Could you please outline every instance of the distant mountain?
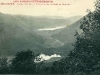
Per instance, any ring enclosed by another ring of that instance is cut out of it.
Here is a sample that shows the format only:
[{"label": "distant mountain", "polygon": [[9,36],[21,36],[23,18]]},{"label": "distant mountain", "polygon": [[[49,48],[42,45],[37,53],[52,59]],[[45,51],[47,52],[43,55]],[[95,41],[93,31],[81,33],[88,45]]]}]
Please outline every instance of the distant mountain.
[{"label": "distant mountain", "polygon": [[[45,39],[49,40],[46,42],[49,42],[49,46],[52,47],[56,48],[54,47],[60,47],[64,45],[66,43],[68,43],[68,46],[70,44],[71,40],[68,40],[72,38],[73,40],[75,37],[74,38],[75,32],[76,29],[78,32],[78,29],[80,33],[79,25],[80,27],[80,21],[82,20],[80,20],[82,16],[75,16],[73,17],[67,18],[71,21],[72,21],[73,24],[71,24],[63,26],[58,26],[54,28],[49,28],[44,28],[40,30],[39,28],[38,32],[39,34],[45,37],[47,38]],[[51,31],[50,29],[51,29],[52,29]],[[54,31],[53,29],[55,29]],[[60,29],[57,29],[58,28]]]},{"label": "distant mountain", "polygon": [[72,22],[74,23],[75,22],[82,18],[84,16],[79,15],[81,16],[77,16],[67,17],[55,16],[40,16],[42,17],[39,16],[38,18],[44,18],[57,19],[68,19]]},{"label": "distant mountain", "polygon": [[12,15],[0,13],[0,55],[12,55],[19,51],[28,49],[28,48],[32,50],[37,53],[42,53],[40,52],[48,54],[53,54],[53,51],[50,50],[51,51],[46,51],[49,49],[45,48],[48,47],[48,46],[51,41],[55,41],[53,40],[40,35],[36,32],[35,31],[36,29],[44,27],[49,27],[50,24],[52,26],[57,24],[59,23],[57,22],[62,22],[58,24],[61,25],[60,24],[62,25],[63,22],[66,23],[70,21],[66,20],[68,21],[61,19],[57,19],[53,20],[55,19],[42,18],[30,17],[26,16]]},{"label": "distant mountain", "polygon": [[[28,28],[33,29],[45,28],[48,27],[46,28],[50,27],[53,27],[66,25],[71,23],[72,22],[68,19],[54,19],[46,17],[36,17],[30,16],[18,15],[14,15],[4,14],[0,13],[1,16],[2,14],[2,18],[6,18],[6,17],[11,18],[7,21],[10,21],[11,19],[11,23],[13,20],[13,22],[17,22]],[[6,20],[8,19],[4,19]]]},{"label": "distant mountain", "polygon": [[72,22],[72,24],[76,22],[82,18],[84,16],[75,16],[67,18]]},{"label": "distant mountain", "polygon": [[[69,18],[68,16],[68,18],[64,17],[54,16],[56,17],[52,16],[40,16],[38,17],[34,16],[30,16],[18,15],[14,15],[4,14],[0,13],[0,16],[1,14],[4,19],[6,17],[11,18],[7,21],[11,20],[15,22],[17,21],[19,23],[28,28],[33,29],[46,28],[53,27],[62,26],[66,26],[66,25],[74,23],[76,21],[82,17],[83,16],[74,16]],[[6,18],[5,20],[7,20]]]},{"label": "distant mountain", "polygon": [[81,19],[71,25],[67,27],[66,27],[59,32],[59,33],[52,35],[52,39],[53,38],[60,40],[61,42],[68,43],[74,41],[75,37],[74,34],[75,36],[76,31],[80,33],[83,31],[80,29],[80,22],[83,20]]},{"label": "distant mountain", "polygon": [[10,55],[12,55],[19,51],[28,49],[29,47],[31,50],[35,50],[36,53],[36,51],[41,52],[40,48],[41,49],[42,49],[44,44],[45,44],[44,39],[45,41],[45,38],[41,36],[34,32],[34,30],[32,30],[26,27],[20,22],[22,20],[18,20],[14,17],[10,15],[8,15],[0,14],[0,55],[7,55],[5,54]]},{"label": "distant mountain", "polygon": [[[81,19],[77,21],[74,23],[73,24],[61,29],[51,30],[46,31],[48,30],[44,31],[46,30],[42,31],[44,30],[36,32],[43,36],[47,38],[45,39],[49,39],[45,42],[48,42],[50,44],[49,47],[53,47],[48,50],[54,51],[52,52],[58,54],[62,56],[68,56],[66,55],[70,52],[69,51],[73,50],[74,46],[71,44],[75,44],[74,43],[76,39],[76,37],[74,35],[76,34],[76,30],[80,35],[82,32],[82,30],[80,28],[80,23],[83,19],[82,17]],[[57,44],[53,44],[56,43],[57,42]]]},{"label": "distant mountain", "polygon": [[[30,49],[34,51],[36,53],[40,53],[49,54],[47,55],[52,54],[58,54],[56,53],[63,55],[63,53],[67,52],[69,52],[64,50],[69,47],[70,43],[69,45],[70,40],[68,39],[70,39],[70,35],[68,35],[72,32],[73,34],[71,34],[72,40],[73,38],[74,33],[75,28],[79,28],[75,25],[74,27],[74,24],[68,27],[63,29],[59,29],[54,31],[46,31],[46,35],[45,32],[38,32],[37,30],[42,28],[46,28],[60,26],[66,26],[67,24],[71,24],[72,22],[68,19],[53,19],[49,17],[49,18],[43,17],[45,18],[41,17],[34,17],[28,16],[16,15],[12,15],[0,13],[0,55],[13,55],[17,52],[23,50]],[[65,46],[67,43],[67,47]],[[66,35],[66,36],[63,35],[67,34]]]},{"label": "distant mountain", "polygon": [[[64,52],[67,52],[67,53],[74,48],[72,44],[74,44],[74,43],[76,39],[74,35],[76,34],[76,30],[80,35],[82,32],[82,30],[80,28],[80,23],[83,19],[81,17],[81,19],[71,25],[67,27],[66,27],[59,32],[59,33],[52,35],[51,36],[52,38],[57,39],[61,42],[64,43],[64,46],[59,48],[58,47],[58,52],[61,52],[59,49],[64,50],[62,51],[64,55]],[[66,50],[67,51],[65,51],[65,50]],[[58,54],[59,54],[60,53],[58,53]]]}]

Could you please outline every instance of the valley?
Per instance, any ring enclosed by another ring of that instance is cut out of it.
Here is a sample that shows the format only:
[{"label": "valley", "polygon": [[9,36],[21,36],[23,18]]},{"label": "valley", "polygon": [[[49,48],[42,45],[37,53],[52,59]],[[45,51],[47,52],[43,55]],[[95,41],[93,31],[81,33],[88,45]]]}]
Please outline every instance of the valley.
[{"label": "valley", "polygon": [[[80,32],[79,25],[81,16],[80,18],[80,16],[68,18],[63,18],[41,17],[24,16],[22,15],[12,15],[0,13],[0,55],[7,56],[11,56],[20,51],[26,50],[29,49],[33,51],[34,53],[39,54],[44,53],[42,54],[50,55],[57,54],[62,56],[63,57],[67,55],[69,51],[73,49],[72,42],[73,44],[75,40],[74,36],[75,32],[76,29],[79,33]],[[75,18],[77,20],[72,20]]]}]

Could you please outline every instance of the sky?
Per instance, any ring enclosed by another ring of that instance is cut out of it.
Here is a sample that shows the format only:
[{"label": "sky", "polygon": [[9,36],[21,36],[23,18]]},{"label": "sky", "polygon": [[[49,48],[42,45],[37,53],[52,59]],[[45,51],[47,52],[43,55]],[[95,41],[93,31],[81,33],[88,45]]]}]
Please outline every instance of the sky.
[{"label": "sky", "polygon": [[[35,16],[54,16],[69,17],[74,16],[81,15],[83,16],[87,14],[86,10],[88,9],[92,11],[94,11],[94,4],[95,0],[52,0],[53,2],[53,4],[60,4],[58,3],[63,4],[71,4],[69,5],[17,5],[19,4],[11,5],[0,5],[0,12],[7,14],[24,15]],[[9,2],[13,2],[13,0],[0,0],[0,3],[5,2],[5,3]]]}]

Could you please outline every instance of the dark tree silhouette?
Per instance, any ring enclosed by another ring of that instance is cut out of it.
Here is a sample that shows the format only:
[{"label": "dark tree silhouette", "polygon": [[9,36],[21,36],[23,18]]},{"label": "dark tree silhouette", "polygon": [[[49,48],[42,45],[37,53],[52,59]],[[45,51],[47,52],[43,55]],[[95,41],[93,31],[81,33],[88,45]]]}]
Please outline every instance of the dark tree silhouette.
[{"label": "dark tree silhouette", "polygon": [[100,0],[97,0],[96,5],[95,3],[96,8],[94,12],[92,12],[88,10],[88,15],[84,17],[82,22],[81,23],[80,27],[83,31],[83,33],[81,35],[77,34],[76,35],[77,39],[76,37],[76,41],[74,47],[75,47],[73,51],[71,51],[69,55],[71,60],[71,64],[72,66],[70,70],[70,71],[76,73],[74,72],[79,72],[90,73],[96,70],[100,70]]},{"label": "dark tree silhouette", "polygon": [[0,60],[0,74],[4,74],[9,73],[9,69],[7,59],[6,57],[1,57]]},{"label": "dark tree silhouette", "polygon": [[12,61],[12,69],[14,73],[19,74],[34,74],[35,72],[36,64],[34,62],[35,57],[33,52],[29,50],[25,51],[18,52],[15,56],[15,57]]}]

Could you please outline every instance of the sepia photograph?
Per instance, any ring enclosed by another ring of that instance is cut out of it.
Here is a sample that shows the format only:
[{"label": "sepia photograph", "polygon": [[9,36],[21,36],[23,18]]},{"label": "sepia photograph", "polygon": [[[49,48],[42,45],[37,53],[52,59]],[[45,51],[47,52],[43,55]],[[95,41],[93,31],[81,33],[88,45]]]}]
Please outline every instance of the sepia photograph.
[{"label": "sepia photograph", "polygon": [[100,0],[0,0],[0,74],[23,74],[50,75],[100,75],[100,45]]}]

